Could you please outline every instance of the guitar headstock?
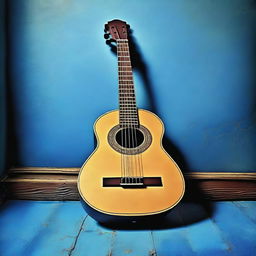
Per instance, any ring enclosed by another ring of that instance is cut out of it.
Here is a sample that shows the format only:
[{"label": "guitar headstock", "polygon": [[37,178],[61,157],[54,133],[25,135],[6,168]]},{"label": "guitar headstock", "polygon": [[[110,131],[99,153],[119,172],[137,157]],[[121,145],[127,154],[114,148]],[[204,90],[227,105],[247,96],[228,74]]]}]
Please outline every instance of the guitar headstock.
[{"label": "guitar headstock", "polygon": [[111,20],[113,21],[109,21],[106,25],[105,23],[105,32],[106,34],[104,35],[105,39],[108,39],[111,35],[111,41],[115,41],[119,39],[128,39],[128,36],[129,26],[126,22],[119,20]]}]

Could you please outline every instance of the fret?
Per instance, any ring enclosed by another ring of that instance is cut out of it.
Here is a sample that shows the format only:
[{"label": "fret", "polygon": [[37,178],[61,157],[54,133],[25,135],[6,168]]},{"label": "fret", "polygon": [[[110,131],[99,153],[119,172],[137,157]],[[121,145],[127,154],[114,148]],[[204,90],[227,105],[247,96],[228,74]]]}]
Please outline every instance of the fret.
[{"label": "fret", "polygon": [[126,97],[121,96],[119,97],[120,101],[126,102],[129,101],[134,101],[137,99],[134,97],[130,97],[132,96]]},{"label": "fret", "polygon": [[126,98],[130,98],[133,99],[131,98],[135,99],[135,94],[133,93],[119,93],[120,97]]},{"label": "fret", "polygon": [[118,59],[118,61],[130,61],[130,59],[129,54],[126,54],[122,53],[124,54],[119,54],[117,55]]},{"label": "fret", "polygon": [[130,92],[134,92],[134,87],[133,89],[132,85],[121,85],[119,88],[119,92],[126,91]]},{"label": "fret", "polygon": [[127,113],[137,115],[137,108],[134,107],[129,109],[127,108],[121,108],[120,106],[120,112],[122,112],[122,114],[126,114]]},{"label": "fret", "polygon": [[137,111],[137,108],[135,104],[131,103],[128,105],[132,105],[130,106],[127,105],[129,104],[125,104],[120,106],[120,108],[125,109],[131,109],[131,106],[135,109],[132,111]]},{"label": "fret", "polygon": [[123,121],[137,122],[136,121],[138,120],[138,116],[133,116],[133,117],[126,115],[128,116],[119,116],[119,119]]},{"label": "fret", "polygon": [[126,117],[137,118],[137,114],[130,114],[124,113],[120,113],[120,117],[125,118]]},{"label": "fret", "polygon": [[131,64],[130,60],[124,60],[126,59],[122,60],[118,60],[119,67],[127,67],[131,68]]},{"label": "fret", "polygon": [[118,119],[124,122],[128,122],[132,123],[133,122],[134,123],[138,121],[139,120],[133,119],[134,120],[130,119],[120,118]]},{"label": "fret", "polygon": [[[121,98],[119,99],[125,102],[127,101],[134,100],[135,102],[135,97],[133,96],[134,97],[128,96],[130,97],[126,96],[127,97],[123,96],[118,97]],[[126,99],[127,99],[127,100],[126,101]]]},{"label": "fret", "polygon": [[121,99],[120,98],[119,103],[123,105],[127,105],[128,103],[136,105],[136,102],[134,97],[129,100],[125,101]]},{"label": "fret", "polygon": [[137,117],[132,118],[126,117],[119,117],[119,120],[126,122],[137,122]]},{"label": "fret", "polygon": [[122,76],[131,76],[132,78],[132,71],[128,71],[124,70],[125,71],[118,71],[118,73]]},{"label": "fret", "polygon": [[120,121],[120,126],[123,127],[138,127],[139,123],[138,121],[136,122],[125,122],[121,120]]},{"label": "fret", "polygon": [[[133,86],[134,88],[133,81],[134,80],[121,80],[123,81],[119,81],[119,86],[122,87],[129,86]],[[122,83],[124,82],[131,82],[129,83]]]},{"label": "fret", "polygon": [[130,66],[120,66],[119,64],[118,71],[127,71],[127,70],[132,72],[132,67]]},{"label": "fret", "polygon": [[120,67],[118,68],[118,72],[130,72],[132,75],[132,71],[131,67],[123,66],[125,67]]},{"label": "fret", "polygon": [[124,125],[128,126],[132,127],[130,126],[134,126],[138,125],[138,121],[131,121],[127,120],[127,121],[119,119],[119,122]]},{"label": "fret", "polygon": [[120,122],[130,124],[138,124],[138,120],[124,120],[119,118]]},{"label": "fret", "polygon": [[135,103],[135,98],[133,97],[132,96],[131,101],[122,101],[121,97],[120,100],[121,100],[120,103],[124,105],[122,106],[126,106],[130,105],[137,106],[133,103]]},{"label": "fret", "polygon": [[119,90],[119,92],[127,92],[125,91],[129,92],[133,92],[134,94],[134,87],[133,89],[132,85],[129,85],[125,84],[126,85],[120,85]]},{"label": "fret", "polygon": [[117,55],[118,59],[121,58],[128,58],[130,61],[130,58],[129,51],[121,51],[119,49]]},{"label": "fret", "polygon": [[[137,108],[135,102],[134,103],[130,102],[128,102],[132,105],[134,106],[132,107],[127,107],[126,109],[133,109],[137,111]],[[121,102],[120,107],[120,109],[124,109],[126,108],[124,107],[128,105],[124,103],[123,105]]]},{"label": "fret", "polygon": [[119,118],[119,121],[123,123],[135,124],[138,123],[138,120],[133,119],[135,120],[127,119],[125,119]]},{"label": "fret", "polygon": [[133,118],[137,118],[137,115],[133,114],[134,115],[128,114],[130,115],[123,113],[119,115],[121,118],[125,118],[128,117]]},{"label": "fret", "polygon": [[131,95],[135,96],[134,91],[131,89],[119,89],[119,93],[123,94],[128,96]]},{"label": "fret", "polygon": [[131,90],[135,91],[134,90],[133,84],[118,84],[121,86],[118,88],[122,89],[126,89]]},{"label": "fret", "polygon": [[137,107],[133,104],[127,104],[121,107],[122,109],[127,108],[128,109],[132,107],[130,106],[134,107],[135,111],[137,111]]},{"label": "fret", "polygon": [[130,116],[137,117],[137,112],[132,111],[134,112],[122,111],[120,111],[120,116],[125,117]]},{"label": "fret", "polygon": [[138,125],[138,121],[123,120],[119,119],[119,122],[122,124],[124,124],[128,126]]},{"label": "fret", "polygon": [[[132,95],[134,97],[135,97],[135,93],[134,90],[127,88],[123,89],[119,89],[119,95],[123,97],[124,98],[125,97],[126,99],[126,95],[128,97],[132,97],[130,96]],[[130,94],[131,94],[131,95],[128,95]]]},{"label": "fret", "polygon": [[133,119],[128,119],[119,117],[119,121],[120,120],[124,122],[136,122],[139,120]]},{"label": "fret", "polygon": [[125,116],[119,116],[119,119],[123,121],[126,121],[135,122],[139,119],[138,118],[137,116],[131,117],[127,116],[123,117]]},{"label": "fret", "polygon": [[131,108],[122,108],[121,106],[120,110],[121,110],[133,113],[137,113],[137,109],[134,105],[133,109]]}]

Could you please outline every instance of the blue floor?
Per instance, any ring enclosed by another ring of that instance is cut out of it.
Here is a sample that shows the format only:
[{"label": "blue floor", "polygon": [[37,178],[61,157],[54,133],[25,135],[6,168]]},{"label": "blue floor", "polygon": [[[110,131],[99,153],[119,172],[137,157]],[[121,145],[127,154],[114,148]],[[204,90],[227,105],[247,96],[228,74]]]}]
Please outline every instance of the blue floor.
[{"label": "blue floor", "polygon": [[136,227],[113,229],[99,225],[85,213],[79,202],[57,202],[29,201],[8,201],[0,208],[0,256],[57,256],[61,255],[70,256],[130,256],[168,256],[193,255],[218,256],[227,255],[252,256],[256,255],[256,202],[249,201],[225,202],[216,202],[206,209],[203,205],[190,203],[181,205],[163,221],[162,225],[149,228],[142,226],[135,230]]}]

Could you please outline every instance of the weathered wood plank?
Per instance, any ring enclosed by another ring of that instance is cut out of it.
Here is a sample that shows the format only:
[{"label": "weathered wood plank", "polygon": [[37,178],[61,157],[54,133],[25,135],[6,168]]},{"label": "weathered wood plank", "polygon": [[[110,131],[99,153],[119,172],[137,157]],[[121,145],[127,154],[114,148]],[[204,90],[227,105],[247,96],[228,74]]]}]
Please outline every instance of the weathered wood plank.
[{"label": "weathered wood plank", "polygon": [[238,207],[231,202],[219,202],[215,204],[215,210],[214,214],[212,218],[222,233],[222,237],[229,244],[230,248],[229,250],[231,255],[240,255],[247,256],[256,255],[256,224],[239,210]]},{"label": "weathered wood plank", "polygon": [[[22,255],[44,256],[45,255],[68,256],[92,255],[99,256],[103,255],[110,256],[128,255],[167,256],[174,255],[217,256],[246,256],[256,255],[256,225],[246,213],[240,209],[241,205],[255,209],[256,202],[215,202],[211,219],[207,219],[189,225],[184,222],[185,226],[174,228],[167,226],[161,230],[153,230],[153,241],[150,236],[150,230],[120,230],[116,231],[102,226],[89,217],[85,219],[86,214],[79,202],[57,202],[7,201],[0,209],[0,254],[5,256]],[[180,211],[180,219],[182,220],[186,217],[184,212]],[[196,210],[202,212],[202,208]]]},{"label": "weathered wood plank", "polygon": [[177,228],[166,230],[153,231],[153,235],[155,247],[156,248],[157,256],[167,256],[174,255],[185,256],[190,255],[192,256],[197,254],[192,250],[192,249],[191,245],[187,239],[186,234],[186,228],[182,227],[181,228]]},{"label": "weathered wood plank", "polygon": [[253,221],[256,223],[256,203],[251,201],[236,201],[238,202],[233,202],[237,207]]},{"label": "weathered wood plank", "polygon": [[136,230],[138,231],[131,230],[127,230],[129,231],[116,231],[115,236],[115,240],[113,244],[112,251],[112,255],[115,256],[125,256],[129,255],[132,256],[145,255],[152,256],[156,256],[156,254],[151,234],[151,232],[149,231]]},{"label": "weathered wood plank", "polygon": [[95,221],[92,218],[88,217],[85,222],[83,226],[80,234],[77,240],[75,247],[74,247],[71,255],[74,256],[89,256],[93,255],[98,256],[104,255],[108,256],[112,255],[112,247],[113,241],[115,238],[115,231],[107,229],[101,226]]},{"label": "weathered wood plank", "polygon": [[219,229],[212,221],[211,219],[207,219],[189,226],[190,227],[186,229],[186,235],[187,239],[191,245],[193,251],[195,251],[197,256],[217,256],[215,255],[222,256],[226,256],[230,255],[229,251],[230,249],[229,245],[227,243],[222,237],[221,231]]},{"label": "weathered wood plank", "polygon": [[70,175],[56,174],[26,174],[22,175],[20,174],[18,175],[13,175],[6,179],[5,183],[8,191],[9,192],[7,196],[11,199],[39,200],[61,200],[79,200],[77,185],[77,176]]},{"label": "weathered wood plank", "polygon": [[237,181],[239,180],[218,180],[214,179],[216,180],[195,180],[191,181],[190,186],[194,186],[200,189],[198,190],[201,191],[204,198],[214,200],[255,200],[256,198],[256,183],[255,181],[245,180]]},{"label": "weathered wood plank", "polygon": [[87,215],[85,211],[82,209],[81,205],[76,202],[63,202],[54,214],[47,219],[41,232],[34,237],[33,245],[33,249],[32,253],[28,253],[25,255],[33,255],[37,256],[54,255],[59,256],[66,255],[66,256],[70,255],[72,251],[75,246],[77,237],[79,235],[79,231]]},{"label": "weathered wood plank", "polygon": [[[9,172],[9,176],[2,182],[9,191],[8,197],[12,199],[48,200],[79,200],[77,186],[78,168],[31,168],[16,168]],[[256,173],[191,173],[186,175],[187,194],[191,197],[191,189],[196,188],[202,197],[213,200],[252,200],[256,199]]]},{"label": "weathered wood plank", "polygon": [[54,215],[60,206],[60,202],[48,203],[42,202],[38,202],[35,204],[31,204],[31,202],[25,201],[8,201],[1,207],[0,214],[0,254],[5,256],[22,255],[33,255],[30,253],[33,249],[34,242],[36,242],[36,236],[41,233],[44,228],[44,225],[50,217]]},{"label": "weathered wood plank", "polygon": [[[184,176],[187,178],[192,179],[204,179],[204,180],[208,179],[212,180],[213,179],[241,180],[256,180],[256,173],[254,172],[184,172]],[[35,173],[42,174],[69,174],[78,175],[80,168],[76,167],[65,167],[61,168],[53,167],[12,167],[7,171],[11,174],[26,174],[30,173],[35,174]]]},{"label": "weathered wood plank", "polygon": [[66,168],[48,167],[13,167],[9,169],[8,172],[12,174],[16,173],[19,174],[31,173],[46,174],[72,174],[77,175],[79,172],[80,168],[72,167],[73,168],[64,167]]},{"label": "weathered wood plank", "polygon": [[45,255],[68,256],[74,245],[81,226],[84,220],[87,215],[79,202],[40,202],[18,201],[9,201],[0,212],[0,252],[4,252],[4,255],[22,255],[45,256]]}]

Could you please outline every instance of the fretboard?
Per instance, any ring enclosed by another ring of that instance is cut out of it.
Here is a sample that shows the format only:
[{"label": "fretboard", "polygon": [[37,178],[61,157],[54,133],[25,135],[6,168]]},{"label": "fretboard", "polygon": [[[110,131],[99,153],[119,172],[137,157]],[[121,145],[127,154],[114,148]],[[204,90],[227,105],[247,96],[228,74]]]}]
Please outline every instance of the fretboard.
[{"label": "fretboard", "polygon": [[118,39],[117,42],[117,46],[118,68],[119,92],[119,120],[120,126],[125,127],[129,127],[133,126],[138,127],[139,123],[138,115],[137,110],[136,100],[134,87],[133,76],[130,57],[128,41],[127,39]]}]

